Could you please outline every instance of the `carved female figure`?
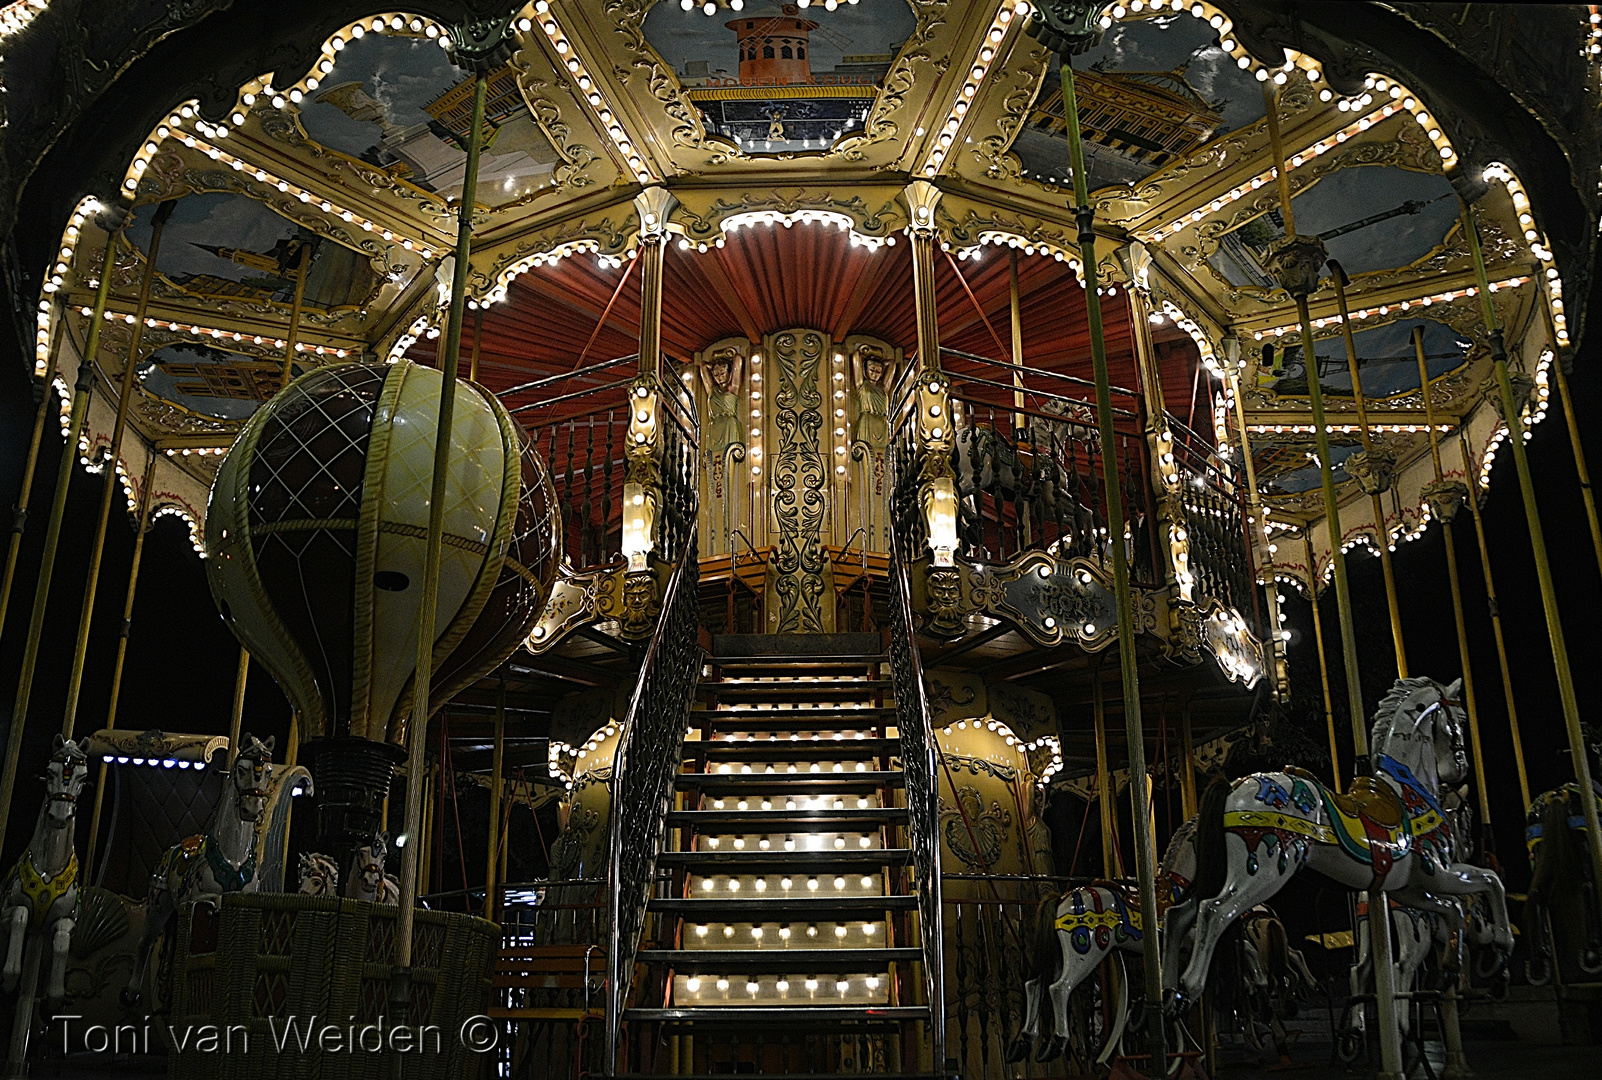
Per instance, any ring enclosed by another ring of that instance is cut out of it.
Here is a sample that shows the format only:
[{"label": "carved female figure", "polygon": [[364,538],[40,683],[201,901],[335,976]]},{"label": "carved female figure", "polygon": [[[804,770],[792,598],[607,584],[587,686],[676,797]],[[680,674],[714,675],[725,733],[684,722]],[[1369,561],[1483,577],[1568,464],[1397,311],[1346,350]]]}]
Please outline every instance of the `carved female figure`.
[{"label": "carved female figure", "polygon": [[716,349],[698,369],[707,398],[705,445],[712,463],[721,464],[730,446],[744,443],[740,409],[739,392],[743,384],[743,357],[734,345]]},{"label": "carved female figure", "polygon": [[891,365],[881,349],[876,346],[864,344],[852,352],[852,366],[854,381],[853,397],[856,408],[855,439],[865,444],[871,452],[882,453],[889,447],[889,386],[892,376]]}]

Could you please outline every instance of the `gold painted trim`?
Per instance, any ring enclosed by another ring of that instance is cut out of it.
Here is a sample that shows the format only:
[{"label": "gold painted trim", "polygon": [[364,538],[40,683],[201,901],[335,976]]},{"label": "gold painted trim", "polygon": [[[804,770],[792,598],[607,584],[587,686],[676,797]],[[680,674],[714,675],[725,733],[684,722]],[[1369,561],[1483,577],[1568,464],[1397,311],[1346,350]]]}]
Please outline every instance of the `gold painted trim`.
[{"label": "gold painted trim", "polygon": [[372,716],[373,668],[373,625],[374,579],[379,535],[382,530],[383,479],[387,470],[389,446],[393,432],[394,412],[413,364],[403,361],[395,364],[387,375],[376,408],[369,441],[358,521],[352,523],[357,532],[354,592],[353,658],[351,696],[351,734],[371,738],[375,722]]}]

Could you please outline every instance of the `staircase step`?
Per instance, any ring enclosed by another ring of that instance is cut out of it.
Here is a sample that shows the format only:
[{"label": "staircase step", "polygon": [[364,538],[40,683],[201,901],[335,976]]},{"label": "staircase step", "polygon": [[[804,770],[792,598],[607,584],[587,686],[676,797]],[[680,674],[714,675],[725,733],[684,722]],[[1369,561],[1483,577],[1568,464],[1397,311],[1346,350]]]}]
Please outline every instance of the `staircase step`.
[{"label": "staircase step", "polygon": [[732,681],[728,680],[700,682],[699,693],[725,698],[766,698],[864,697],[892,687],[890,680],[838,679],[817,675],[810,675],[781,680]]},{"label": "staircase step", "polygon": [[876,706],[868,705],[847,707],[822,705],[793,708],[761,707],[750,704],[739,704],[711,709],[691,710],[691,726],[698,726],[697,721],[710,718],[715,722],[737,719],[742,720],[786,718],[805,720],[832,720],[894,716],[898,710],[892,705]]},{"label": "staircase step", "polygon": [[904,785],[904,774],[899,771],[876,771],[863,772],[790,772],[716,773],[682,773],[675,777],[675,787],[680,790],[696,790],[708,793],[804,789],[809,791],[822,789],[842,793],[864,793],[884,787],[899,787]]},{"label": "staircase step", "polygon": [[[622,1018],[626,1021],[693,1022],[698,1026],[729,1025],[750,1029],[753,1025],[781,1025],[787,1028],[830,1027],[846,1022],[894,1024],[929,1019],[929,1009],[921,1006],[850,1005],[777,1006],[709,1006],[659,1009],[637,1008],[623,1010]],[[788,1074],[791,1079],[801,1074]]]},{"label": "staircase step", "polygon": [[[684,748],[686,757],[704,754],[709,760],[739,762],[782,762],[816,760],[839,761],[855,761],[901,754],[900,738],[867,738],[846,740],[759,740],[686,742]],[[764,773],[753,773],[747,775],[769,775]]]},{"label": "staircase step", "polygon": [[691,922],[757,922],[778,921],[786,918],[830,921],[834,915],[881,914],[889,910],[909,910],[917,907],[917,896],[819,896],[761,899],[728,899],[654,898],[648,902],[648,910],[678,915]]},{"label": "staircase step", "polygon": [[912,855],[908,848],[870,848],[854,850],[824,851],[717,851],[663,852],[658,858],[658,866],[679,866],[712,872],[735,874],[771,869],[792,871],[797,875],[820,872],[837,867],[851,868],[906,865]]},{"label": "staircase step", "polygon": [[890,962],[913,962],[922,960],[921,950],[914,947],[884,948],[811,949],[801,948],[640,950],[635,957],[637,962],[662,964],[679,973],[698,972],[747,971],[788,974],[799,972],[883,973]]},{"label": "staircase step", "polygon": [[883,823],[906,823],[909,811],[903,807],[869,807],[865,808],[772,810],[685,810],[671,811],[666,815],[669,827],[694,827],[700,830],[710,826],[740,826],[744,831],[752,833],[782,831],[805,825],[877,825]]}]

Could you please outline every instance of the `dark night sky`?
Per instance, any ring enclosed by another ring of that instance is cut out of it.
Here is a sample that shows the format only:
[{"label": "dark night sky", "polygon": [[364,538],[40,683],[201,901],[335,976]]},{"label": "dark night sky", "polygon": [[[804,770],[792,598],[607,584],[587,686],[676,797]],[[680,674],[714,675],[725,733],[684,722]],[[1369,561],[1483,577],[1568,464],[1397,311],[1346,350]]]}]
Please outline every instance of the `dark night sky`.
[{"label": "dark night sky", "polygon": [[[225,733],[239,648],[220,622],[182,522],[167,517],[147,539],[119,715],[119,727]],[[1512,455],[1504,449],[1494,468],[1486,511],[1494,571],[1510,649],[1532,790],[1539,792],[1572,778],[1551,656]],[[1591,621],[1602,607],[1602,579],[1594,558],[1561,409],[1555,402],[1529,448],[1583,714],[1593,716],[1602,670],[1592,657],[1598,636]],[[78,471],[73,480],[22,757],[13,823],[29,822],[42,792],[35,777],[61,716],[101,480]],[[1501,686],[1471,518],[1465,511],[1455,525],[1498,842],[1510,888],[1520,892],[1528,879],[1521,853],[1522,816]],[[1440,531],[1434,527],[1419,541],[1403,545],[1394,557],[1411,668],[1446,683],[1460,674]],[[33,507],[0,652],[0,732],[11,712],[61,443],[53,423],[47,431],[33,490]],[[78,724],[80,735],[102,726],[133,538],[126,514],[114,507]],[[1395,677],[1379,560],[1359,552],[1350,562],[1367,712]],[[34,413],[26,364],[9,333],[0,340],[0,506],[15,503]],[[1321,744],[1326,740],[1308,604],[1293,595],[1290,604],[1293,721]],[[1586,334],[1571,380],[1593,471],[1602,475],[1602,426],[1590,421],[1602,403],[1602,332]],[[259,735],[286,736],[289,707],[276,685],[258,668],[249,683],[244,728]],[[1334,597],[1326,594],[1323,605],[1339,731],[1349,767],[1349,744]],[[27,836],[26,825],[12,828],[0,860],[10,866]],[[1602,311],[1602,297],[1593,296],[1590,311]]]}]

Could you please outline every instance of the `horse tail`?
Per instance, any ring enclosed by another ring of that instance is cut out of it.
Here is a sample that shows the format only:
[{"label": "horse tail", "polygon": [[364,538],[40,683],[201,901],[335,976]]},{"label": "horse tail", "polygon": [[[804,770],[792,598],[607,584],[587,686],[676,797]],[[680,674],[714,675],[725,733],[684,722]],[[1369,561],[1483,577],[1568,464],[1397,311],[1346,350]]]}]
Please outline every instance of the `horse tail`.
[{"label": "horse tail", "polygon": [[1291,974],[1288,956],[1288,944],[1286,927],[1276,915],[1269,919],[1266,930],[1267,946],[1267,966],[1270,979],[1274,986],[1288,989],[1291,982]]},{"label": "horse tail", "polygon": [[1233,788],[1232,782],[1218,778],[1207,788],[1201,801],[1195,831],[1196,872],[1189,895],[1199,900],[1213,898],[1222,891],[1227,877],[1227,854],[1224,837],[1224,816],[1227,799]]},{"label": "horse tail", "polygon": [[1032,978],[1043,980],[1049,986],[1057,977],[1061,951],[1057,941],[1056,912],[1063,894],[1043,886],[1036,910],[1031,943],[1032,949]]}]

